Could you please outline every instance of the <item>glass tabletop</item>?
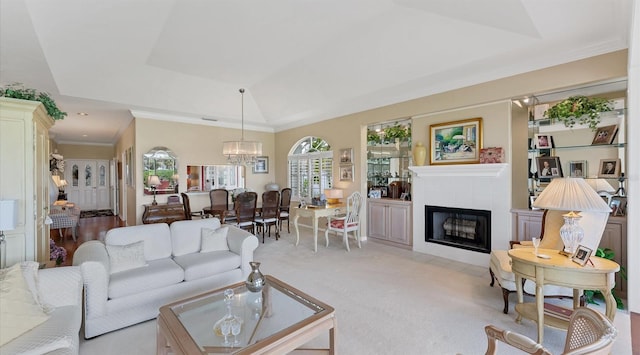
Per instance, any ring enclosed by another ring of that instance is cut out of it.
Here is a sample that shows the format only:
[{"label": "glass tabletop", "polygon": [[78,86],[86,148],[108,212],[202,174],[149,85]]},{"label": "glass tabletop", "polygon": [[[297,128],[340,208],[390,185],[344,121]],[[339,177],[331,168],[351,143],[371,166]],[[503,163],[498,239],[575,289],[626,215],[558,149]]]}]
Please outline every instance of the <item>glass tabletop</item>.
[{"label": "glass tabletop", "polygon": [[[266,285],[260,293],[249,292],[243,282],[172,305],[170,309],[198,347],[204,353],[230,353],[266,340],[272,337],[279,338],[298,329],[315,316],[320,317],[327,311],[333,312],[332,308],[268,275]],[[225,290],[232,290],[234,295],[225,297]],[[231,326],[235,325],[235,332]],[[232,334],[240,330],[237,335]],[[225,343],[225,331],[227,342]]]}]

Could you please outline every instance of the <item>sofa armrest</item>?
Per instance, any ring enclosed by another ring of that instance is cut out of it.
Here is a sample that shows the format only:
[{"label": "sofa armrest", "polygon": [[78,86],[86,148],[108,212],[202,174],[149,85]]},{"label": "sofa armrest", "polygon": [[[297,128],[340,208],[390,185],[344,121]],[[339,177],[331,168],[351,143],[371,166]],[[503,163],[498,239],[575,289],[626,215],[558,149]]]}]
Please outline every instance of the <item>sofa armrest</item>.
[{"label": "sofa armrest", "polygon": [[68,306],[81,306],[82,302],[82,291],[83,283],[80,268],[72,265],[67,267],[58,267],[38,270],[38,287],[40,296],[45,304],[55,307]]},{"label": "sofa armrest", "polygon": [[110,268],[109,257],[107,253],[105,245],[99,241],[89,241],[80,245],[73,255],[73,266],[79,265],[81,269],[84,284],[85,304],[85,318],[92,318],[106,314],[106,305],[108,298],[109,272]]},{"label": "sofa armrest", "polygon": [[256,236],[242,229],[232,226],[228,226],[229,228],[227,235],[227,241],[230,251],[231,251],[241,256],[241,269],[244,278],[248,277],[251,269],[249,262],[253,261],[253,254],[259,243]]}]

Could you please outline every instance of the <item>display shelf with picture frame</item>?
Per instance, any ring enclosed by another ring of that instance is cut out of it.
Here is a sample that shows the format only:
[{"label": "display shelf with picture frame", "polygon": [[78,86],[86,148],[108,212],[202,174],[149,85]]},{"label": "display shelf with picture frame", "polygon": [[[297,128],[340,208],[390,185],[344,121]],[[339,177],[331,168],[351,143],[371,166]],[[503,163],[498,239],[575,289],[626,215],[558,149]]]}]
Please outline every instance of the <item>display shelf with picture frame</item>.
[{"label": "display shelf with picture frame", "polygon": [[584,178],[588,177],[587,162],[587,160],[578,160],[574,161],[569,161],[568,172],[569,170],[569,177],[580,178]]}]

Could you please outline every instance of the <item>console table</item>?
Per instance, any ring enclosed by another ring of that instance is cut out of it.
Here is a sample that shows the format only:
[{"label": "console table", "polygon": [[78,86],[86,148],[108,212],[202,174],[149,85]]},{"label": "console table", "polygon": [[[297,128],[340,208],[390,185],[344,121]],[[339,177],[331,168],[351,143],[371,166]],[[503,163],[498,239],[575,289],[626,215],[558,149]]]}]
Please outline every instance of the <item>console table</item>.
[{"label": "console table", "polygon": [[182,220],[186,219],[184,208],[182,204],[171,203],[173,204],[155,204],[157,205],[150,204],[144,205],[145,209],[142,217],[142,221],[144,224],[161,223],[165,223],[170,224],[175,221]]},{"label": "console table", "polygon": [[[518,300],[515,309],[518,314],[517,323],[524,317],[536,321],[538,326],[538,343],[542,344],[545,324],[554,327],[564,329],[568,329],[568,319],[553,316],[544,312],[544,302],[543,285],[550,284],[573,288],[573,309],[578,308],[581,292],[586,289],[602,291],[606,304],[606,316],[613,322],[616,310],[616,303],[611,291],[615,283],[615,274],[620,268],[618,264],[610,260],[592,256],[586,266],[581,266],[564,255],[559,254],[557,250],[539,249],[537,253],[549,256],[549,260],[537,257],[531,247],[521,249],[511,249],[508,253],[512,260],[512,270],[515,275]],[[523,279],[535,280],[536,286],[536,303],[523,303]]]}]

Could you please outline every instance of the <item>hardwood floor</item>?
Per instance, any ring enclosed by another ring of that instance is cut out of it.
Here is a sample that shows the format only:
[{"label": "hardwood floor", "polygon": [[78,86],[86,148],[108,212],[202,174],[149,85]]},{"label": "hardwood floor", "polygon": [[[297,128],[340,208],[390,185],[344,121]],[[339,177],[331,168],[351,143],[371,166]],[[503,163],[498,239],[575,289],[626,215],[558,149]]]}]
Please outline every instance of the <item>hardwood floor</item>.
[{"label": "hardwood floor", "polygon": [[72,265],[73,255],[78,246],[84,242],[92,240],[104,240],[105,235],[108,230],[120,226],[124,226],[124,222],[121,221],[119,217],[115,216],[109,217],[100,217],[82,218],[79,220],[78,227],[76,232],[77,240],[74,242],[71,229],[69,228],[63,230],[63,237],[62,239],[58,230],[51,230],[50,236],[58,246],[61,246],[65,248],[67,252],[67,256],[66,261],[61,265]]}]

